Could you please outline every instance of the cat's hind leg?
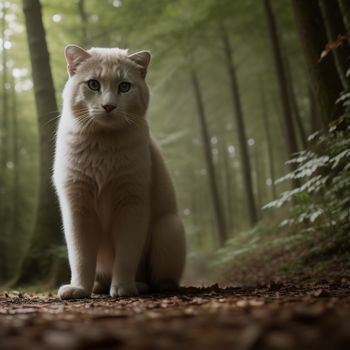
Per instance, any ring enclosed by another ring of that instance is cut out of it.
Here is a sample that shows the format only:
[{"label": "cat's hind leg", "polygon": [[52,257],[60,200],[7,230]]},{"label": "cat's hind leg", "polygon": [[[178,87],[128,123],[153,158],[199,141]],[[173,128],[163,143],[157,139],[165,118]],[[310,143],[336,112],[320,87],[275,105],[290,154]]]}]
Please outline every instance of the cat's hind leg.
[{"label": "cat's hind leg", "polygon": [[186,246],[184,229],[181,219],[175,214],[167,214],[156,221],[152,227],[150,253],[149,257],[151,280],[152,287],[160,291],[173,290],[178,287],[185,266]]},{"label": "cat's hind leg", "polygon": [[94,284],[93,289],[93,294],[109,294],[111,284],[112,274],[114,255],[114,251],[112,242],[106,234],[104,234],[98,252],[97,258],[96,275]]},{"label": "cat's hind leg", "polygon": [[111,275],[97,274],[95,280],[93,287],[93,293],[95,294],[99,294],[104,295],[104,294],[108,295],[109,293],[111,282]]}]

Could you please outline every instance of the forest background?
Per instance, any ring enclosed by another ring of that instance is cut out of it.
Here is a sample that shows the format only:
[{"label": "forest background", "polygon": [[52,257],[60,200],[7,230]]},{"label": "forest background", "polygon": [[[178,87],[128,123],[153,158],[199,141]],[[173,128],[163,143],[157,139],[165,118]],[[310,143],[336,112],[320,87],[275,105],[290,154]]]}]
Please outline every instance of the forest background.
[{"label": "forest background", "polygon": [[40,282],[52,286],[67,279],[67,258],[56,197],[51,184],[53,144],[61,103],[61,92],[67,78],[63,49],[69,42],[85,47],[127,47],[131,53],[144,49],[151,49],[152,60],[147,79],[151,90],[151,103],[147,114],[151,129],[161,148],[176,185],[180,213],[185,223],[188,243],[188,267],[185,281],[198,283],[224,274],[226,280],[239,283],[327,272],[335,269],[339,274],[349,270],[350,143],[348,125],[350,4],[345,0],[244,0],[240,1],[188,0],[82,0],[65,2],[53,0],[2,0],[1,4],[0,43],[1,62],[0,81],[0,284],[5,285],[31,285]]}]

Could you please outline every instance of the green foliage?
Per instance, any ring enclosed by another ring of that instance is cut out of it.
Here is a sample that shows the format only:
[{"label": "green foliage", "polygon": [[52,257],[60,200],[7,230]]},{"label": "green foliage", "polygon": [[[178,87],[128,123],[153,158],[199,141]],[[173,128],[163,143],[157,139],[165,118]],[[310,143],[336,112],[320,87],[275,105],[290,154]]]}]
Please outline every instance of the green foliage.
[{"label": "green foliage", "polygon": [[282,182],[294,179],[302,180],[302,184],[298,187],[288,191],[283,192],[279,198],[267,204],[264,208],[278,208],[289,202],[293,202],[290,217],[284,220],[280,225],[296,225],[305,232],[314,232],[318,231],[344,233],[350,229],[350,128],[348,119],[344,117],[335,125],[331,126],[327,132],[316,132],[308,138],[311,144],[307,150],[299,152],[288,162],[296,164],[296,169],[276,181]]},{"label": "green foliage", "polygon": [[215,252],[214,258],[212,266],[216,268],[232,265],[240,256],[248,254],[252,251],[255,251],[259,237],[264,231],[261,226],[256,226],[248,231],[241,232],[238,237],[234,237],[228,240],[223,248],[220,249]]}]

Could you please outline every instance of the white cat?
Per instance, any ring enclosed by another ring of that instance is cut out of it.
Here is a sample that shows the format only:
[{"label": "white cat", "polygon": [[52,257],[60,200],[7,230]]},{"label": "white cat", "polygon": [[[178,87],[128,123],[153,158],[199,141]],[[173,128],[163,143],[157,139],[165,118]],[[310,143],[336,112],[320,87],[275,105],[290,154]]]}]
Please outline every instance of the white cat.
[{"label": "white cat", "polygon": [[74,45],[68,45],[65,50],[69,76],[63,94],[63,110],[58,129],[53,177],[60,203],[71,271],[71,281],[69,285],[61,286],[58,292],[59,298],[68,299],[89,297],[92,291],[99,293],[108,293],[112,296],[134,296],[150,287],[159,290],[178,287],[185,263],[185,238],[183,224],[178,216],[174,189],[170,177],[157,146],[150,136],[145,114],[148,106],[149,92],[145,80],[148,65],[151,57],[149,52],[143,51],[128,56],[127,50],[94,48],[86,51]]}]

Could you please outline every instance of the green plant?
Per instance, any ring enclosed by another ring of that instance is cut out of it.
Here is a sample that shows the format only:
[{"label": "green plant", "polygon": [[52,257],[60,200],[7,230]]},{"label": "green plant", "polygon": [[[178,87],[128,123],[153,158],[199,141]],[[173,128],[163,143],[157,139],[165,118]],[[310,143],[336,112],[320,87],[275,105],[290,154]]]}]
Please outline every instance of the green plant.
[{"label": "green plant", "polygon": [[[344,116],[337,120],[326,132],[317,132],[309,137],[310,145],[307,149],[296,154],[288,163],[295,163],[295,170],[276,181],[281,182],[294,179],[299,179],[301,183],[299,187],[283,192],[279,198],[267,204],[263,208],[278,208],[289,202],[293,202],[289,217],[282,221],[281,225],[298,225],[300,229],[306,232],[314,231],[321,232],[334,232],[340,234],[349,232],[350,228],[350,129],[348,117]],[[349,98],[342,99],[348,106]]]}]

